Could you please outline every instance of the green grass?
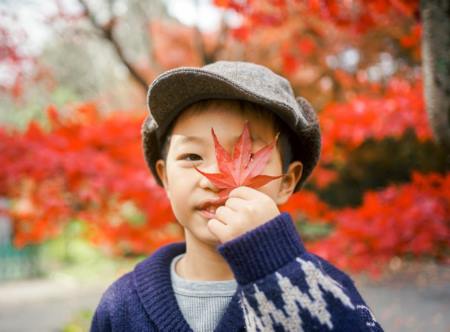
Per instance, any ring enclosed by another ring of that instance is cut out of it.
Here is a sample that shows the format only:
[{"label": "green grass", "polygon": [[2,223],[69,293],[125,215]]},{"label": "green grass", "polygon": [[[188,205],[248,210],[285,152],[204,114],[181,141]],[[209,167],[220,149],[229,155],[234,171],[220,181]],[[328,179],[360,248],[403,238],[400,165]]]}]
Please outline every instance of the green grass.
[{"label": "green grass", "polygon": [[80,332],[89,331],[90,326],[93,315],[93,311],[85,309],[75,313],[73,317],[62,329],[63,332]]},{"label": "green grass", "polygon": [[41,265],[47,276],[58,274],[63,274],[74,278],[81,281],[86,282],[109,276],[113,276],[122,271],[131,270],[136,263],[146,257],[145,256],[127,257],[112,257],[103,252],[98,248],[94,247],[91,243],[82,236],[86,226],[84,222],[79,220],[75,220],[67,225],[62,235],[54,239],[46,241],[40,248],[40,255]]}]

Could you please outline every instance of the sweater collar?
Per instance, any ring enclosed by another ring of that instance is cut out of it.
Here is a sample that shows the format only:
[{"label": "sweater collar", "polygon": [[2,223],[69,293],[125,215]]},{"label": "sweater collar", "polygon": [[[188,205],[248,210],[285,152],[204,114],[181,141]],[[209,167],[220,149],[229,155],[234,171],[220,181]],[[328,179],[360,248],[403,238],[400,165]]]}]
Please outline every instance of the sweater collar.
[{"label": "sweater collar", "polygon": [[[133,272],[133,281],[138,294],[139,298],[151,320],[155,322],[161,331],[169,331],[192,332],[191,328],[185,319],[177,303],[175,295],[172,288],[170,270],[170,263],[174,257],[186,251],[186,242],[176,242],[164,246],[160,248],[144,260],[137,264]],[[245,330],[242,310],[239,305],[239,298],[240,286],[238,285],[237,289],[232,298],[223,316],[216,327],[215,332],[229,332]]]}]

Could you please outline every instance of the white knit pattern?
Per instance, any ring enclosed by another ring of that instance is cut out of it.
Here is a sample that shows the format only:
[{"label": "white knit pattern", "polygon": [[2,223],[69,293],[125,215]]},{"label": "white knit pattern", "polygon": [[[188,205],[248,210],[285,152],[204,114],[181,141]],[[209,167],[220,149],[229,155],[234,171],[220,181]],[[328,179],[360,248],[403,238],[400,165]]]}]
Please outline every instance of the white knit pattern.
[{"label": "white knit pattern", "polygon": [[358,305],[355,307],[359,310],[367,311],[369,313],[371,321],[366,321],[366,326],[371,327],[375,327],[376,319],[371,311],[367,306],[363,305]]},{"label": "white knit pattern", "polygon": [[275,273],[284,303],[283,309],[277,309],[273,302],[267,299],[266,295],[254,284],[255,291],[254,296],[257,303],[257,310],[251,306],[243,292],[240,293],[241,305],[243,309],[246,327],[248,331],[274,331],[274,323],[282,325],[285,331],[303,331],[303,324],[300,314],[300,307],[309,311],[312,316],[317,318],[320,323],[326,326],[330,330],[334,329],[331,320],[331,314],[327,309],[327,305],[319,285],[330,293],[344,305],[354,310],[355,308],[350,299],[344,292],[340,284],[329,276],[325,274],[312,263],[297,257],[296,260],[299,264],[305,275],[305,280],[309,288],[307,292],[303,292],[296,286],[292,284],[289,278],[283,276],[277,272]]}]

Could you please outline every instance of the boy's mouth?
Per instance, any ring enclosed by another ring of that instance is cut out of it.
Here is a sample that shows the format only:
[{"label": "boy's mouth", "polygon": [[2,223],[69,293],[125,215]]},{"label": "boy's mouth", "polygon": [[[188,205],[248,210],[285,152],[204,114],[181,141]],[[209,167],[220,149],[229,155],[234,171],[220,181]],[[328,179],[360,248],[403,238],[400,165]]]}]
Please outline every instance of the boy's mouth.
[{"label": "boy's mouth", "polygon": [[217,217],[215,216],[215,212],[217,208],[218,207],[210,206],[202,209],[198,209],[200,214],[205,218],[207,219],[211,219]]},{"label": "boy's mouth", "polygon": [[208,219],[212,219],[216,217],[215,214],[210,212],[206,210],[200,210],[199,212],[204,218]]},{"label": "boy's mouth", "polygon": [[210,212],[208,213],[212,213],[214,214],[218,207],[218,206],[209,205],[209,206],[202,207],[198,207],[198,210],[205,211]]},{"label": "boy's mouth", "polygon": [[221,202],[220,203],[217,199],[215,200],[207,200],[201,203],[196,208],[202,212],[205,212],[205,214],[210,215],[214,215],[218,207],[222,205]]},{"label": "boy's mouth", "polygon": [[217,207],[210,206],[205,209],[202,210],[205,210],[211,213],[215,213],[215,212],[217,208]]}]

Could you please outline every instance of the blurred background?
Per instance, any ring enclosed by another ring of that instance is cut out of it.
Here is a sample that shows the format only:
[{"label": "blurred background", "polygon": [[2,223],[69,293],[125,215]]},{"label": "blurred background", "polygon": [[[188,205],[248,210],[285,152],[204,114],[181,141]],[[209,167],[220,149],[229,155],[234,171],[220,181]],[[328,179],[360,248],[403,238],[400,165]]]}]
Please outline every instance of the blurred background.
[{"label": "blurred background", "polygon": [[141,149],[140,126],[147,112],[145,99],[148,86],[160,72],[179,66],[201,66],[221,59],[250,61],[265,65],[289,79],[296,93],[309,99],[317,110],[323,137],[321,161],[304,189],[281,208],[291,213],[307,248],[349,273],[385,331],[450,331],[450,199],[449,146],[450,51],[449,2],[440,1],[388,0],[83,0],[0,0],[0,331],[87,331],[94,311],[106,287],[163,244],[183,240],[182,230],[175,220],[163,190],[157,186],[145,164]]}]

